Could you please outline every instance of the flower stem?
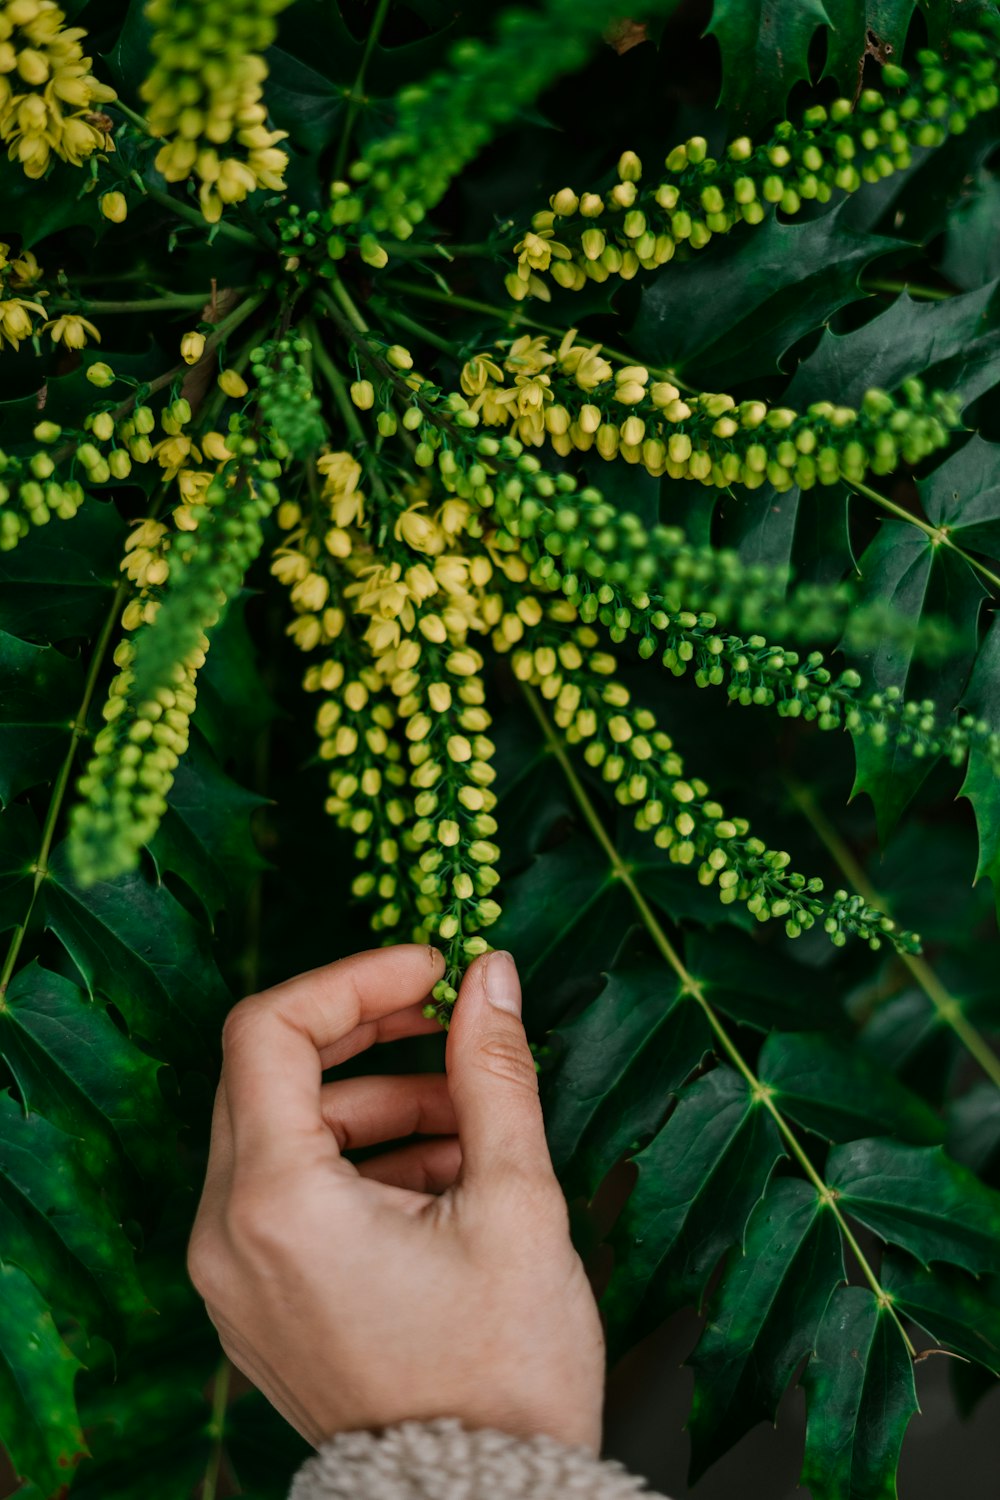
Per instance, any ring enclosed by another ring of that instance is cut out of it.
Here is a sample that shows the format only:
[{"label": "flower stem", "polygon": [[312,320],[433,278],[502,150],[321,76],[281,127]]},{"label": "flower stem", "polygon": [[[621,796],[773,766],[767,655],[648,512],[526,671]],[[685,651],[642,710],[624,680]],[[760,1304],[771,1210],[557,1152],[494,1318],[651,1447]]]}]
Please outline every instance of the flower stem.
[{"label": "flower stem", "polygon": [[951,299],[957,294],[950,290],[925,286],[902,281],[871,279],[862,279],[861,285],[864,290],[889,292],[897,294],[906,291],[915,299],[942,301]]},{"label": "flower stem", "polygon": [[[900,952],[898,956],[929,999],[941,1021],[951,1029],[990,1080],[1000,1088],[1000,1061],[983,1036],[965,1017],[958,1002],[923,957]],[[792,779],[785,778],[790,796],[833,858],[846,879],[866,901],[891,916],[891,909],[884,896],[877,892],[852,852],[827,818],[810,790]]]},{"label": "flower stem", "polygon": [[217,1489],[224,1453],[225,1425],[226,1408],[228,1404],[232,1367],[227,1359],[223,1358],[213,1383],[212,1415],[208,1430],[212,1445],[199,1500],[216,1500]]},{"label": "flower stem", "polygon": [[860,1269],[878,1301],[894,1318],[911,1358],[916,1352],[894,1307],[892,1297],[883,1288],[836,1201],[835,1192],[825,1183],[775,1102],[770,1089],[757,1078],[707,998],[699,981],[688,971],[635,880],[633,869],[621,858],[564,747],[555,732],[537,694],[525,685],[523,690],[544,737],[548,751],[555,756],[586,823],[607,858],[611,873],[626,888],[654,945],[678,977],[683,991],[698,1004],[722,1051],[746,1082],[753,1099],[768,1111],[791,1154],[835,1218],[845,1242],[850,1246]]},{"label": "flower stem", "polygon": [[946,547],[960,557],[984,578],[1000,590],[1000,578],[983,563],[960,547],[952,540],[946,528],[935,527],[864,483],[855,481],[846,481],[851,489],[874,502],[893,515],[919,528],[937,544]]},{"label": "flower stem", "polygon": [[157,188],[147,186],[146,195],[181,218],[205,231],[214,229],[217,233],[245,246],[256,249],[260,247],[256,236],[221,219],[215,225],[210,225],[198,210],[167,192]]},{"label": "flower stem", "polygon": [[388,14],[392,0],[379,0],[378,7],[372,21],[361,62],[348,96],[349,102],[344,125],[339,143],[333,171],[334,180],[342,178],[346,165],[353,130],[360,110],[367,101],[363,92],[368,65]]}]

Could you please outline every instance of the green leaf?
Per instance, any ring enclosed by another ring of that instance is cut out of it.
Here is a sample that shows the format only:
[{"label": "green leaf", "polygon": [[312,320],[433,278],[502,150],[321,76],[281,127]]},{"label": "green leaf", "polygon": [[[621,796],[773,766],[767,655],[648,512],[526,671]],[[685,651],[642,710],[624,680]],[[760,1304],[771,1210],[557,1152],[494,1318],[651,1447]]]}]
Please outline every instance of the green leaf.
[{"label": "green leaf", "polygon": [[[949,621],[955,636],[946,663],[932,674],[914,661],[915,638],[890,634],[853,657],[867,683],[880,692],[893,686],[907,699],[933,698],[942,717],[948,714],[961,696],[978,647],[978,614],[985,590],[965,560],[937,545],[926,533],[907,522],[883,522],[859,563],[864,601],[886,605],[904,619],[916,623],[924,615],[940,615]],[[854,735],[857,770],[852,796],[866,792],[874,804],[881,840],[888,838],[904,808],[933,768],[934,758],[917,759],[894,736],[880,746],[871,735],[860,731]]]},{"label": "green leaf", "polygon": [[791,1120],[833,1141],[849,1141],[861,1136],[885,1134],[920,1143],[940,1142],[944,1127],[934,1111],[850,1040],[821,1033],[773,1033],[764,1044],[758,1066],[758,1076],[773,1089],[779,1109]]},{"label": "green leaf", "polygon": [[688,1362],[696,1370],[690,1423],[692,1451],[690,1482],[694,1483],[703,1471],[760,1420],[775,1419],[778,1404],[799,1362],[812,1351],[816,1331],[835,1285],[845,1278],[840,1232],[833,1215],[809,1183],[787,1178],[773,1181],[749,1218],[743,1248],[731,1252],[721,1281],[710,1302],[704,1331]]},{"label": "green leaf", "polygon": [[911,1361],[897,1324],[866,1287],[837,1288],[821,1322],[814,1353],[801,1380],[807,1396],[806,1454],[799,1484],[808,1488],[813,1500],[897,1500],[895,1472],[906,1427],[918,1408]]},{"label": "green leaf", "polygon": [[849,98],[853,96],[860,78],[869,32],[895,61],[902,52],[914,7],[914,0],[822,0],[832,29],[827,35],[827,57],[823,75],[835,77]]},{"label": "green leaf", "polygon": [[9,552],[0,552],[0,629],[20,638],[48,644],[95,633],[105,616],[117,579],[117,569],[123,542],[124,526],[113,505],[90,498],[72,520],[56,520],[43,527],[34,527],[18,547]]},{"label": "green leaf", "polygon": [[968,1169],[948,1159],[942,1147],[915,1147],[884,1139],[870,1139],[835,1147],[829,1157],[826,1176],[830,1187],[837,1189],[841,1208],[883,1239],[908,1251],[923,1264],[942,1260],[976,1273],[1000,1270],[1000,1194],[982,1184]]},{"label": "green leaf", "polygon": [[970,291],[980,287],[1000,276],[1000,247],[996,234],[996,225],[1000,220],[1000,176],[986,168],[980,168],[972,182],[963,186],[963,194],[948,216],[945,246],[941,264],[942,275],[962,290]]},{"label": "green leaf", "polygon": [[9,1452],[16,1476],[32,1480],[42,1496],[64,1493],[70,1473],[87,1451],[77,1412],[74,1389],[81,1363],[61,1340],[50,1311],[26,1273],[14,1265],[0,1262],[0,1437]]},{"label": "green leaf", "polygon": [[630,337],[635,352],[649,363],[673,367],[709,389],[728,389],[730,384],[777,372],[783,355],[799,338],[825,323],[836,310],[867,295],[859,286],[859,275],[878,256],[900,249],[900,241],[853,230],[841,221],[842,207],[811,221],[782,223],[773,214],[745,237],[733,233],[709,255],[697,254],[685,263],[669,265],[643,286],[638,316]]},{"label": "green leaf", "polygon": [[731,112],[739,126],[754,129],[769,118],[783,115],[787,96],[796,82],[809,79],[808,55],[810,44],[819,27],[830,21],[822,0],[714,0],[711,20],[706,32],[717,37],[723,60],[723,86],[720,105]]},{"label": "green leaf", "polygon": [[342,123],[346,108],[344,91],[312,67],[278,47],[270,47],[266,54],[268,69],[267,96],[269,111],[277,128],[288,131],[290,140],[307,154],[319,154],[330,144]]},{"label": "green leaf", "polygon": [[70,718],[79,703],[83,690],[80,663],[52,647],[34,645],[0,632],[0,804],[5,804],[25,789],[50,779],[64,758],[69,744]]},{"label": "green leaf", "polygon": [[806,1018],[812,1027],[843,1027],[843,1014],[839,996],[829,977],[814,968],[787,959],[772,950],[765,950],[746,935],[727,929],[717,933],[693,932],[686,943],[685,960],[690,973],[697,979],[711,1007],[752,1028],[766,1032],[774,1028],[798,1030]]},{"label": "green leaf", "polygon": [[929,387],[953,392],[964,407],[996,384],[1000,371],[1000,283],[993,281],[983,288],[939,302],[920,302],[901,292],[890,307],[856,331],[839,336],[827,328],[814,352],[799,365],[785,398],[789,405],[800,408],[820,398],[856,406],[867,389],[875,386],[892,390],[909,376],[919,375]]},{"label": "green leaf", "polygon": [[0,815],[0,932],[22,923],[28,908],[34,877],[33,867],[37,860],[40,838],[37,822],[30,808],[20,804],[13,804]]},{"label": "green leaf", "polygon": [[962,447],[948,457],[928,477],[917,481],[917,487],[927,519],[937,526],[946,528],[950,538],[964,549],[982,553],[992,558],[1000,555],[1000,444],[987,443],[976,433]]},{"label": "green leaf", "polygon": [[948,1112],[948,1129],[946,1148],[949,1155],[995,1185],[1000,1177],[1000,1092],[992,1082],[984,1082],[975,1086],[967,1093],[952,1102]]},{"label": "green leaf", "polygon": [[29,1112],[40,1114],[67,1133],[116,1137],[138,1169],[151,1176],[166,1171],[164,1141],[171,1135],[157,1079],[160,1065],[133,1045],[116,1026],[104,1007],[67,979],[32,962],[12,978],[0,1016],[0,1052],[9,1066]]},{"label": "green leaf", "polygon": [[89,1321],[100,1330],[112,1327],[117,1319],[146,1311],[149,1305],[135,1274],[133,1251],[74,1139],[38,1115],[24,1115],[15,1099],[5,1093],[0,1096],[0,1235],[5,1257],[28,1272],[50,1304]]},{"label": "green leaf", "polygon": [[557,1071],[546,1079],[546,1129],[553,1161],[570,1191],[578,1186],[590,1196],[624,1152],[660,1128],[674,1094],[710,1048],[711,1038],[703,1013],[689,997],[681,997],[677,979],[660,960],[632,959],[621,962],[608,974],[601,993],[582,1014],[559,1028],[553,1039],[563,1047]]},{"label": "green leaf", "polygon": [[995,1282],[985,1285],[955,1270],[936,1267],[929,1269],[901,1255],[889,1254],[884,1258],[880,1271],[880,1282],[898,1310],[916,1323],[941,1344],[1000,1374],[1000,1305],[997,1294],[1000,1289]]},{"label": "green leaf", "polygon": [[268,800],[249,791],[225,774],[196,731],[189,747],[179,764],[168,800],[168,810],[149,848],[161,879],[167,870],[179,875],[198,897],[211,919],[225,906],[232,910],[238,896],[255,873],[267,866],[257,851],[251,831],[251,815]]},{"label": "green leaf", "polygon": [[218,1048],[218,1030],[230,1000],[211,956],[208,935],[167,890],[137,873],[84,889],[75,884],[62,844],[53,855],[45,888],[48,925],[67,949],[91,993],[98,992],[122,1010],[132,1036],[177,1065],[207,1067]]},{"label": "green leaf", "polygon": [[[998,912],[1000,914],[1000,779],[990,759],[984,750],[974,747],[970,752],[966,773],[959,796],[968,799],[974,813],[979,839],[979,853],[975,877],[977,881],[985,877],[991,881]],[[971,676],[962,704],[963,709],[989,724],[992,729],[1000,731],[1000,617],[994,616]]]},{"label": "green leaf", "polygon": [[784,1153],[774,1120],[762,1104],[751,1097],[745,1081],[729,1067],[720,1067],[681,1090],[675,1110],[652,1143],[635,1157],[639,1178],[612,1237],[617,1262],[603,1301],[613,1348],[641,1320],[644,1330],[684,1304],[701,1302],[707,1280],[723,1252],[741,1242],[749,1214],[762,1195],[776,1163]]},{"label": "green leaf", "polygon": [[137,88],[151,70],[152,60],[150,44],[154,31],[153,21],[147,17],[145,0],[129,0],[122,29],[114,46],[104,59],[117,89],[136,109],[142,107]]}]

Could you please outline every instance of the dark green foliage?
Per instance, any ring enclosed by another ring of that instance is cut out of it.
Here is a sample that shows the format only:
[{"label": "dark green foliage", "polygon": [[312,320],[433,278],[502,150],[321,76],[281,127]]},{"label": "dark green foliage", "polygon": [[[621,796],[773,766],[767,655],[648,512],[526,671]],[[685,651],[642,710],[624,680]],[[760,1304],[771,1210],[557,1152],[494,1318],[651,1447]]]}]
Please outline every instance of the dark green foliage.
[{"label": "dark green foliage", "polygon": [[[289,194],[258,192],[209,231],[179,187],[167,203],[146,142],[116,119],[118,151],[98,168],[99,191],[126,190],[130,219],[109,227],[67,163],[37,185],[0,160],[6,236],[82,286],[81,299],[182,297],[140,314],[99,313],[101,349],[0,352],[0,442],[22,464],[42,416],[74,430],[99,397],[111,410],[145,380],[241,439],[238,486],[213,489],[207,527],[177,549],[156,620],[139,628],[128,725],[186,657],[198,660],[198,705],[163,808],[132,830],[129,874],[81,884],[66,836],[80,772],[92,756],[106,690],[122,659],[120,560],[134,521],[168,512],[146,470],[91,485],[79,514],[38,525],[0,562],[0,1435],[29,1500],[71,1492],[88,1500],[190,1500],[203,1488],[280,1500],[305,1447],[256,1395],[229,1396],[230,1372],[184,1270],[184,1246],[203,1172],[221,1022],[234,997],[367,944],[344,834],[319,814],[327,783],[299,694],[284,593],[253,556],[288,539],[279,505],[316,495],[323,442],[363,459],[366,500],[391,547],[397,491],[440,474],[412,457],[418,437],[474,467],[484,455],[447,405],[466,359],[552,327],[648,362],[651,376],[803,413],[796,439],[878,389],[956,411],[925,446],[812,489],[783,475],[702,484],[543,445],[500,452],[492,524],[529,557],[532,589],[546,604],[574,599],[632,693],[705,783],[690,863],[633,824],[640,797],[559,737],[556,693],[521,689],[513,653],[487,648],[483,671],[496,741],[502,919],[487,935],[519,959],[554,1160],[585,1242],[614,1260],[603,1301],[615,1355],[682,1307],[701,1312],[690,1428],[694,1478],[776,1408],[797,1377],[808,1405],[803,1482],[814,1500],[893,1500],[898,1452],[918,1400],[921,1348],[940,1347],[1000,1374],[1000,1010],[994,898],[1000,900],[1000,626],[1000,318],[996,110],[850,195],[775,207],[653,270],[509,302],[513,226],[583,172],[604,192],[623,149],[655,165],[696,129],[716,156],[747,127],[760,142],[816,102],[879,84],[883,60],[917,70],[925,35],[952,57],[951,38],[990,6],[887,0],[715,0],[707,39],[678,59],[670,0],[634,13],[654,37],[620,54],[601,39],[614,5],[556,0],[515,8],[394,0],[379,39],[365,48],[373,5],[297,0],[282,15],[265,95],[274,127],[290,132]],[[149,62],[142,0],[68,6],[130,106]],[[371,423],[412,399],[383,354],[399,337],[427,377],[410,446],[386,419],[363,442],[346,424],[348,382],[372,377]],[[179,336],[203,319],[212,281],[260,299],[200,367],[173,366]],[[760,833],[771,895],[723,903],[713,855],[764,860],[741,831],[715,833],[714,797]],[[376,338],[341,330],[333,283],[350,288]],[[220,366],[244,371],[255,389],[226,407],[211,380]],[[811,931],[783,903],[822,878]],[[108,393],[83,377],[99,357],[125,378]],[[577,410],[588,393],[557,372],[550,387]],[[614,1225],[605,1206],[631,1173],[636,1184]],[[560,468],[603,494],[554,486]],[[322,368],[337,335],[345,370]]]}]

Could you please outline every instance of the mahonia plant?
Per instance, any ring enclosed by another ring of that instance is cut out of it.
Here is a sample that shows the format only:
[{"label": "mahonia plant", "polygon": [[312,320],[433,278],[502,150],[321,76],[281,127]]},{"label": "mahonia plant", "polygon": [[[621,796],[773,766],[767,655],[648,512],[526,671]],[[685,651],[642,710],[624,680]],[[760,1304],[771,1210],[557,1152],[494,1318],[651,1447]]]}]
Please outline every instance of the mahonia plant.
[{"label": "mahonia plant", "polygon": [[[615,942],[598,955],[581,929],[581,985],[542,1003],[538,1030],[554,1156],[569,1189],[588,1198],[623,1156],[637,1161],[639,1182],[615,1230],[606,1307],[613,1350],[684,1304],[709,1309],[695,1364],[694,1469],[703,1468],[776,1406],[800,1363],[809,1403],[804,1481],[816,1500],[888,1497],[913,1394],[918,1332],[989,1371],[1000,1370],[1000,1328],[979,1278],[1000,1272],[1000,1195],[978,1177],[970,1111],[942,1120],[947,1085],[924,1085],[927,1036],[966,1050],[994,1089],[1000,1069],[974,1013],[932,969],[902,902],[881,897],[841,834],[789,768],[796,743],[821,767],[839,763],[814,731],[845,730],[886,834],[936,767],[962,769],[982,839],[978,873],[1000,884],[998,645],[979,633],[980,601],[1000,588],[988,499],[995,462],[964,425],[990,387],[965,366],[993,306],[924,287],[931,309],[839,265],[750,380],[733,360],[670,356],[687,293],[760,260],[766,280],[843,224],[847,197],[902,191],[987,124],[1000,101],[1000,20],[983,6],[931,46],[868,47],[854,98],[820,81],[758,144],[719,114],[707,136],[602,140],[593,186],[559,186],[567,152],[554,146],[520,175],[516,207],[487,148],[510,131],[542,134],[534,107],[594,61],[653,55],[675,0],[647,0],[637,21],[605,0],[457,8],[470,36],[437,45],[425,76],[406,75],[416,20],[405,0],[377,0],[355,44],[353,5],[329,5],[322,38],[337,81],[316,72],[311,0],[145,0],[59,9],[51,0],[0,0],[0,125],[12,222],[0,226],[0,476],[1,651],[14,707],[0,789],[13,842],[0,907],[13,936],[0,980],[0,1048],[24,1113],[4,1126],[14,1142],[38,1119],[37,1156],[70,1164],[39,1196],[65,1218],[57,1250],[32,1218],[14,1237],[0,1347],[35,1340],[10,1391],[0,1380],[0,1434],[34,1493],[53,1496],[80,1458],[80,1494],[124,1495],[120,1460],[102,1448],[114,1364],[101,1351],[147,1304],[125,1274],[140,1236],[170,1246],[165,1150],[140,1149],[117,1112],[122,1077],[134,1078],[150,1137],[206,1093],[183,1082],[216,1030],[217,973],[207,933],[243,878],[249,916],[242,978],[256,985],[264,875],[234,832],[275,789],[260,754],[254,795],[230,781],[294,659],[327,814],[355,856],[346,911],[364,909],[378,940],[434,943],[447,961],[424,1012],[447,1028],[465,967],[494,941],[530,946],[542,883],[563,881],[561,819],[588,835],[607,872],[580,905]],[[191,1428],[215,1443],[198,1474],[213,1494],[227,1442],[228,1365]],[[774,748],[764,769],[802,816],[787,823],[742,756],[769,724]],[[112,1223],[98,1253],[83,1223],[107,1155]],[[555,772],[569,811],[541,815],[519,784]],[[261,671],[231,641],[264,594]],[[77,678],[76,645],[92,643],[73,712],[32,703]],[[772,711],[726,735],[711,700]],[[839,310],[877,290],[895,299],[867,324]],[[909,981],[899,1002],[900,1041],[868,1011]],[[55,566],[66,584],[27,608],[23,590]],[[135,1173],[161,1190],[156,1208],[127,1206]],[[455,230],[487,203],[485,238],[464,245]],[[84,1025],[93,1071],[60,1043]],[[183,1079],[169,1105],[155,1081],[160,1062]],[[536,985],[564,934],[536,942]],[[0,1175],[31,1201],[15,1150]],[[805,529],[820,537],[811,567],[799,567]],[[824,1011],[828,975],[850,1001]],[[902,243],[872,234],[867,261]],[[712,298],[690,314],[714,330]]]}]

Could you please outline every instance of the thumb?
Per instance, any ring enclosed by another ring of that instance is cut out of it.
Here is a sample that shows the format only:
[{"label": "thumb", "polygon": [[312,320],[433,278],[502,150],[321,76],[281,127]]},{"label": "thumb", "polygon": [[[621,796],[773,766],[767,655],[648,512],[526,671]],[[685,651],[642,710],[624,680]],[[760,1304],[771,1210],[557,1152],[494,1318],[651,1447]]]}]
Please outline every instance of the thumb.
[{"label": "thumb", "polygon": [[509,953],[498,951],[476,960],[466,972],[455,1007],[447,1041],[446,1066],[462,1152],[462,1181],[468,1183],[490,1182],[509,1173],[554,1180],[544,1131],[535,1066],[521,1020],[521,990],[515,962]]}]

